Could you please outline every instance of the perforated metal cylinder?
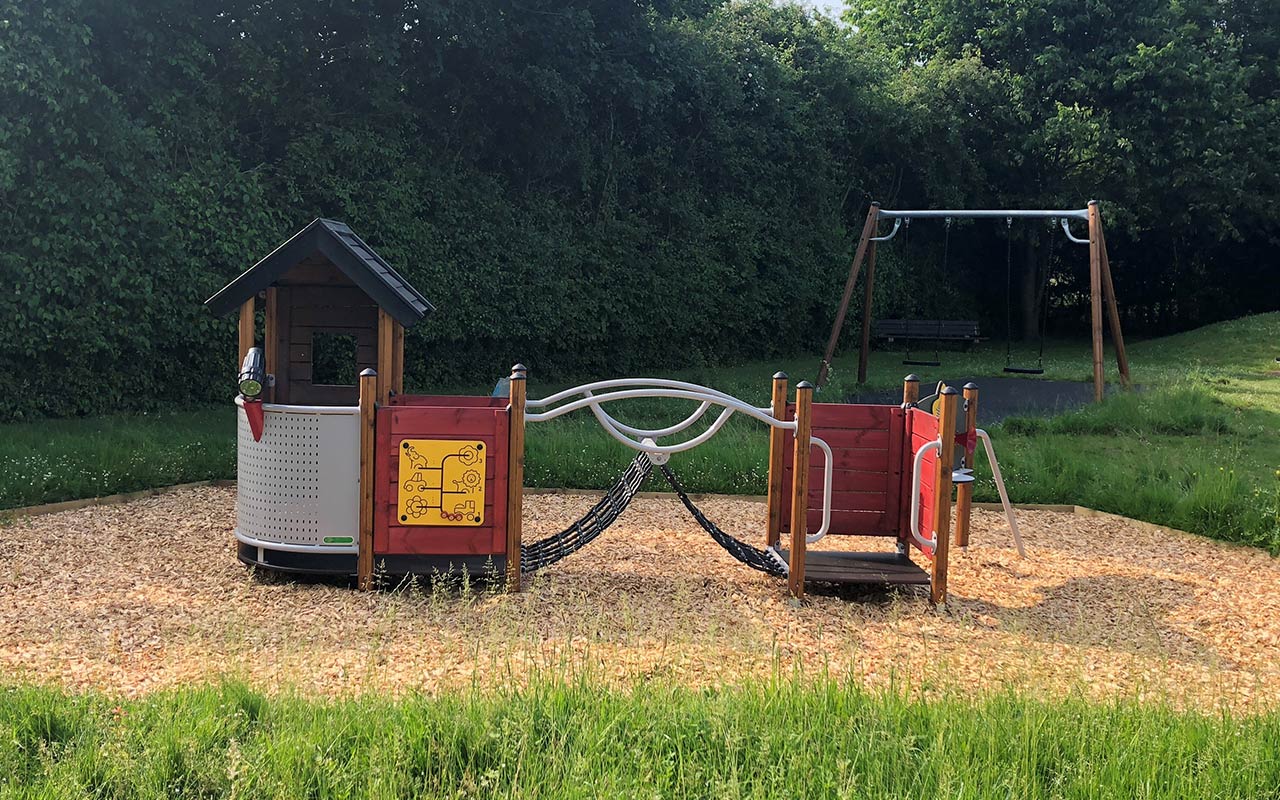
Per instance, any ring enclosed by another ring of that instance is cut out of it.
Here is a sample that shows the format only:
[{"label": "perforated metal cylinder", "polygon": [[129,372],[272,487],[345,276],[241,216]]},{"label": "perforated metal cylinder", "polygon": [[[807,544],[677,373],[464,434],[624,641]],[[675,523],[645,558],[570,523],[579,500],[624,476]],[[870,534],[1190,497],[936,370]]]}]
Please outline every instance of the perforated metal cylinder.
[{"label": "perforated metal cylinder", "polygon": [[264,408],[265,423],[260,441],[254,441],[243,407],[238,407],[237,510],[236,539],[246,544],[271,550],[317,553],[356,553],[358,542],[359,478],[359,412],[357,407],[317,407],[266,404]]}]

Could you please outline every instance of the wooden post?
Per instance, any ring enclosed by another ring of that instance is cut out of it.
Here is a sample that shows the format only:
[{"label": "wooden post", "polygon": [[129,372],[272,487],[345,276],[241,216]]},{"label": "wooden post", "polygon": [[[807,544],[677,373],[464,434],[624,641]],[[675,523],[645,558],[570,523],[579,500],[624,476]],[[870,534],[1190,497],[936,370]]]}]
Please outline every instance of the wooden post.
[{"label": "wooden post", "polygon": [[[782,518],[783,477],[785,453],[784,447],[785,433],[783,429],[770,426],[769,433],[769,451],[767,497],[766,547],[779,544]],[[785,420],[788,388],[788,376],[783,372],[777,372],[773,376],[771,404],[771,413],[776,420]]]},{"label": "wooden post", "polygon": [[941,391],[939,415],[939,436],[941,443],[935,463],[934,482],[933,518],[936,540],[931,579],[931,599],[934,604],[940,605],[945,603],[947,594],[947,577],[952,499],[952,472],[954,461],[955,428],[958,394],[953,387],[947,386]]},{"label": "wooden post", "polygon": [[913,373],[907,375],[903,380],[903,405],[913,404],[919,400],[919,377]]},{"label": "wooden post", "polygon": [[828,378],[830,363],[834,353],[853,293],[860,268],[878,224],[879,204],[874,202],[870,208],[855,253],[837,313],[819,371],[817,381],[818,387],[825,386]]},{"label": "wooden post", "polygon": [[1103,399],[1105,391],[1105,376],[1103,366],[1103,335],[1102,331],[1101,266],[1102,254],[1101,227],[1097,201],[1090,201],[1088,205],[1088,226],[1089,234],[1091,325],[1093,356],[1093,368],[1095,395],[1095,402],[1099,402]]},{"label": "wooden post", "polygon": [[250,349],[254,346],[256,337],[255,330],[255,298],[251,296],[242,305],[239,312],[238,329],[238,337],[239,357],[235,366],[238,371]]},{"label": "wooden post", "polygon": [[393,328],[395,321],[388,313],[379,308],[378,317],[377,351],[378,379],[377,392],[378,402],[384,405],[388,404],[391,390],[395,378],[394,373],[394,341]]},{"label": "wooden post", "polygon": [[1103,279],[1102,284],[1104,299],[1107,308],[1109,328],[1116,350],[1117,363],[1123,388],[1129,389],[1132,385],[1128,360],[1121,327],[1116,297],[1109,262],[1109,257],[1101,215],[1099,208],[1098,215],[1098,231],[1100,239],[1101,270]]},{"label": "wooden post", "polygon": [[814,386],[806,381],[801,381],[796,388],[796,409],[795,414],[796,428],[794,440],[790,532],[791,539],[789,573],[789,591],[794,598],[803,599],[804,593],[808,500],[812,420],[811,415]]},{"label": "wooden post", "polygon": [[405,327],[397,321],[393,321],[393,357],[392,361],[393,377],[391,388],[397,395],[404,394],[404,357]]},{"label": "wooden post", "polygon": [[509,394],[509,423],[508,478],[506,560],[507,587],[509,591],[521,591],[521,551],[525,425],[524,417],[527,394],[527,367],[518,363],[512,367]]},{"label": "wooden post", "polygon": [[869,245],[866,278],[864,282],[864,299],[857,382],[861,384],[866,383],[869,356],[871,329],[873,290],[875,273],[877,246],[873,240]]},{"label": "wooden post", "polygon": [[374,587],[372,579],[374,563],[373,544],[374,512],[375,450],[375,404],[377,392],[378,374],[374,369],[365,369],[359,375],[360,438],[359,510],[358,531],[357,587],[362,591],[368,591]]},{"label": "wooden post", "polygon": [[265,393],[269,401],[274,401],[275,395],[273,379],[277,371],[279,349],[278,342],[279,337],[277,313],[278,305],[277,290],[274,286],[266,289],[264,316],[264,367],[269,378]]},{"label": "wooden post", "polygon": [[[954,537],[954,543],[958,546],[967,548],[970,539],[972,503],[974,482],[958,484],[956,491],[956,517]],[[966,428],[969,436],[974,436],[973,432],[977,426],[978,386],[970,381],[963,388],[963,393]],[[965,466],[972,469],[974,465],[967,458]]]}]

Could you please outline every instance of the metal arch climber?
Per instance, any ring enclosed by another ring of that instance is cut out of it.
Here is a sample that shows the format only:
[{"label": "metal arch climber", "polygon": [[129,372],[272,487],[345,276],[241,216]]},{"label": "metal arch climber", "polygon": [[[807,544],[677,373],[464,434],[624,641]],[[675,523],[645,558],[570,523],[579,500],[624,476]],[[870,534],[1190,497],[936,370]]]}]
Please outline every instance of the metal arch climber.
[{"label": "metal arch climber", "polygon": [[[787,571],[786,562],[776,548],[761,550],[742,543],[714,525],[695,507],[666,463],[673,454],[689,451],[713,438],[736,412],[776,429],[796,431],[796,420],[778,419],[771,407],[758,407],[718,390],[685,381],[656,378],[622,378],[596,381],[525,403],[525,407],[543,410],[524,414],[525,422],[544,422],[588,407],[602,427],[614,439],[641,454],[650,465],[662,468],[663,475],[695,518],[733,557],[759,570],[785,576]],[[698,408],[684,419],[664,428],[646,429],[628,425],[604,410],[604,404],[638,398],[684,399],[698,403]],[[805,544],[821,541],[831,526],[833,460],[831,446],[818,436],[810,436],[810,444],[823,453],[823,486],[822,523],[817,531],[805,535]],[[659,444],[658,439],[682,434],[707,416],[713,405],[722,409],[704,431],[674,444]],[[640,461],[638,456],[628,469],[630,475]],[[635,484],[637,491],[644,480],[642,476]]]}]

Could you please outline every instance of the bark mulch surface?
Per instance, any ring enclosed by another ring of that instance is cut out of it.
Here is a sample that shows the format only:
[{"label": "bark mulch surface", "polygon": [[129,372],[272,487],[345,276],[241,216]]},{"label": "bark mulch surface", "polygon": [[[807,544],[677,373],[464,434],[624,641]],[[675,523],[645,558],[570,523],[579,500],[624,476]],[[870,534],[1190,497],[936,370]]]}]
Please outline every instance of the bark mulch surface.
[{"label": "bark mulch surface", "polygon": [[[577,675],[628,685],[651,679],[706,686],[797,674],[826,675],[913,692],[984,692],[1012,688],[1041,693],[1154,699],[1204,708],[1259,709],[1278,706],[1280,679],[1280,562],[1259,551],[1182,534],[1152,531],[1117,520],[1041,512],[1019,514],[1030,559],[1018,559],[1001,515],[975,510],[973,547],[953,554],[948,607],[936,612],[922,590],[815,592],[800,606],[787,600],[784,583],[741,566],[716,546],[674,499],[638,499],[615,525],[587,549],[544,571],[519,595],[499,594],[480,586],[406,586],[363,596],[338,583],[296,583],[254,574],[234,560],[234,487],[201,487],[121,504],[0,523],[0,661],[8,680],[100,689],[131,695],[180,684],[232,678],[263,688],[324,694],[448,690],[475,685],[499,687],[537,675]],[[592,504],[589,496],[543,494],[526,500],[526,536],[532,540],[562,527]],[[750,542],[761,539],[764,505],[747,499],[707,498],[700,503],[712,520]],[[869,545],[828,539],[821,548]]]}]

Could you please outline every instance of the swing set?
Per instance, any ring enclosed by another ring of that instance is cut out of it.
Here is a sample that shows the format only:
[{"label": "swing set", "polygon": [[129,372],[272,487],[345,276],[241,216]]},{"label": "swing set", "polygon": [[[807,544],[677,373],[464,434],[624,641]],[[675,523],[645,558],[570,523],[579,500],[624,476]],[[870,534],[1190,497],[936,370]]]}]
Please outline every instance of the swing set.
[{"label": "swing set", "polygon": [[[910,256],[911,220],[944,220],[943,273],[949,268],[951,228],[953,221],[960,219],[1004,219],[1006,230],[1006,348],[1004,372],[1021,375],[1044,374],[1044,344],[1048,314],[1049,268],[1045,269],[1039,296],[1038,346],[1034,366],[1015,363],[1013,350],[1012,295],[1012,236],[1014,219],[1046,219],[1059,224],[1068,241],[1089,247],[1091,320],[1095,401],[1101,401],[1105,392],[1105,375],[1103,365],[1103,315],[1105,306],[1108,327],[1114,344],[1121,382],[1126,389],[1131,387],[1131,377],[1121,327],[1098,201],[1090,201],[1087,208],[1074,210],[984,209],[943,210],[885,210],[874,202],[868,212],[819,370],[816,386],[823,387],[828,381],[831,363],[862,266],[866,264],[861,337],[857,383],[866,382],[872,323],[872,303],[877,245],[894,239],[903,228],[903,258]],[[941,367],[939,339],[935,337],[933,359],[926,359],[912,354],[909,329],[903,365]],[[1078,238],[1071,231],[1070,220],[1084,220],[1088,227],[1088,238]],[[893,226],[887,234],[878,235],[880,219],[893,220]],[[917,338],[927,338],[930,322],[916,324]],[[1051,265],[1054,252],[1051,238],[1049,259]]]}]

